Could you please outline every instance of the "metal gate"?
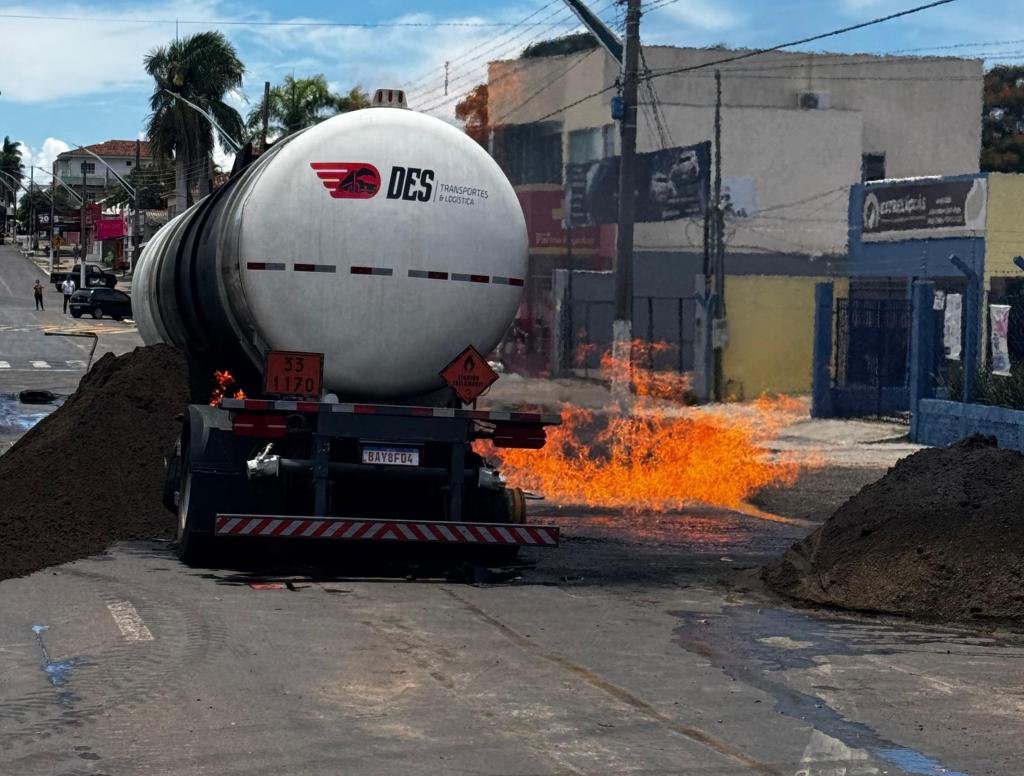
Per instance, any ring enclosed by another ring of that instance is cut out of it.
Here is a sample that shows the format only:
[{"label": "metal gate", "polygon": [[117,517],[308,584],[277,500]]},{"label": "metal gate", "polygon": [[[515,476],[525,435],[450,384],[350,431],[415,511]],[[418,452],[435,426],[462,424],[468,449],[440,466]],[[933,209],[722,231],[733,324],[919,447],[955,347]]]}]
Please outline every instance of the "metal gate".
[{"label": "metal gate", "polygon": [[909,410],[909,358],[912,303],[910,299],[853,299],[841,298],[836,300],[833,394],[837,410],[844,415],[892,416]]}]

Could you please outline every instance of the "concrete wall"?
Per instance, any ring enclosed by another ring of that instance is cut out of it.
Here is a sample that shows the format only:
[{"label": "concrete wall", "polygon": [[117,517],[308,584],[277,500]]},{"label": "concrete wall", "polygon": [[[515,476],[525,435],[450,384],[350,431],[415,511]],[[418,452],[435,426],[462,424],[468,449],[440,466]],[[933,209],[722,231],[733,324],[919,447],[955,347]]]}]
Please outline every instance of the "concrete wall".
[{"label": "concrete wall", "polygon": [[969,404],[933,399],[923,399],[918,402],[916,426],[917,434],[913,441],[934,446],[948,445],[968,435],[979,433],[996,436],[1000,447],[1024,451],[1024,411],[977,404]]},{"label": "concrete wall", "polygon": [[1022,278],[1022,272],[1013,263],[1013,256],[1024,255],[1024,175],[1000,174],[990,173],[988,177],[989,190],[985,245],[985,288],[989,287],[989,278],[1004,276]]},{"label": "concrete wall", "polygon": [[[782,393],[809,393],[811,389],[814,328],[815,284],[827,278],[763,276],[727,277],[726,286],[726,302],[729,325],[729,342],[724,352],[723,367],[728,395],[738,399],[752,399],[766,391]],[[836,294],[845,295],[846,281],[836,281]]]}]

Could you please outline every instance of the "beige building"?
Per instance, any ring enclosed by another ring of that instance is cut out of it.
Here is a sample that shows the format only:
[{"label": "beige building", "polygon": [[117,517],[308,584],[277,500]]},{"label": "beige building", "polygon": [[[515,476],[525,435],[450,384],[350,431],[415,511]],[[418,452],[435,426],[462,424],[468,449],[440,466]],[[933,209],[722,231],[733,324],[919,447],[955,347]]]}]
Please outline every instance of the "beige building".
[{"label": "beige building", "polygon": [[[692,49],[657,46],[643,49],[665,132],[659,133],[649,90],[641,88],[637,148],[641,152],[714,140],[717,68],[722,76],[721,145],[723,188],[734,208],[726,223],[727,302],[751,320],[751,305],[770,305],[775,321],[791,300],[796,318],[781,328],[788,332],[806,330],[806,342],[784,344],[776,360],[769,345],[731,327],[730,339],[760,353],[764,362],[800,362],[784,382],[745,373],[741,363],[733,363],[736,394],[747,395],[776,387],[790,391],[809,388],[811,325],[804,326],[816,279],[846,275],[849,187],[863,180],[975,173],[980,167],[983,61],[951,58],[773,52],[715,66],[709,63],[746,53],[727,49]],[[562,186],[565,165],[590,161],[618,154],[618,125],[610,116],[619,66],[600,48],[572,55],[493,62],[489,70],[489,116],[495,131],[491,149],[521,193],[529,223],[531,192]],[[691,295],[694,276],[702,271],[703,217],[637,224],[635,238],[637,295]],[[551,268],[564,265],[564,231],[554,235],[548,222],[543,242],[530,231],[535,248],[531,315],[541,318]],[[601,238],[582,241],[599,256],[588,265],[595,269],[609,268],[614,251],[614,227],[601,227]],[[763,282],[768,276],[789,277],[793,282]],[[644,312],[634,313],[634,332]]]}]

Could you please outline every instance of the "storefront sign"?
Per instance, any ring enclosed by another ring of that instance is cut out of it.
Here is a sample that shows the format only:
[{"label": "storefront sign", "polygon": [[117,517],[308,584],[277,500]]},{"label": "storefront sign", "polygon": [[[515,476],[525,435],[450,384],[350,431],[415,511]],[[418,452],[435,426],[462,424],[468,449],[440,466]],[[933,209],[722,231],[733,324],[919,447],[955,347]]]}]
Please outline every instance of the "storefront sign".
[{"label": "storefront sign", "polygon": [[864,187],[862,232],[864,240],[903,240],[918,236],[938,237],[943,236],[963,236],[984,230],[987,193],[987,181],[982,178],[951,180],[935,179],[916,182],[870,185]]},{"label": "storefront sign", "polygon": [[96,239],[101,240],[109,240],[122,238],[126,235],[125,224],[123,218],[118,217],[114,218],[102,218],[96,222]]}]

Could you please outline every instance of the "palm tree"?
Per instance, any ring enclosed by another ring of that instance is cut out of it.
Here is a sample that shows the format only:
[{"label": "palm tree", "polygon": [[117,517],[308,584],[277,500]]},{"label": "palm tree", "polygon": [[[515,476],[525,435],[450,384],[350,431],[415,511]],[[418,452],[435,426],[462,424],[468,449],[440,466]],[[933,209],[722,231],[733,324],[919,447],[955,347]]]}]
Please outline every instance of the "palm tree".
[{"label": "palm tree", "polygon": [[0,189],[3,193],[0,202],[5,205],[9,203],[13,206],[15,199],[15,191],[13,183],[8,176],[12,176],[20,182],[24,176],[21,149],[21,143],[12,141],[9,136],[5,136],[0,151],[0,170],[8,175],[0,175],[4,184]]},{"label": "palm tree", "polygon": [[226,93],[240,88],[245,68],[232,44],[219,32],[201,32],[155,49],[143,58],[146,71],[155,79],[154,91],[150,101],[152,112],[148,120],[147,132],[153,157],[167,159],[174,157],[178,192],[185,188],[187,201],[192,183],[208,177],[210,160],[214,145],[214,130],[207,118],[168,92],[176,93],[209,112],[226,134],[236,139],[242,137],[244,125],[238,112],[224,101]]},{"label": "palm tree", "polygon": [[[324,75],[320,74],[312,77],[295,79],[292,75],[286,76],[281,84],[272,88],[269,95],[268,127],[272,136],[287,136],[336,114],[369,106],[368,95],[357,86],[344,95],[332,93]],[[251,135],[257,134],[262,126],[264,103],[262,98],[254,107],[248,116],[247,125]]]}]

